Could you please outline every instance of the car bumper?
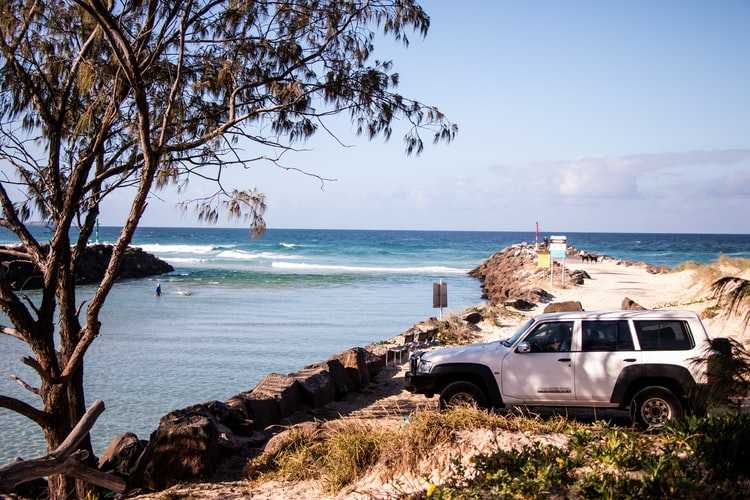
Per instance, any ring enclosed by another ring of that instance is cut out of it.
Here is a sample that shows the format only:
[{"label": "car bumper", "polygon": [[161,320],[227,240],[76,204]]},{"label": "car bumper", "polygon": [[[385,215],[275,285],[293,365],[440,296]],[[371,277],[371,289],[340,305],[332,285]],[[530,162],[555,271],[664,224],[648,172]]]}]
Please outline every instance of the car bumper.
[{"label": "car bumper", "polygon": [[407,373],[405,376],[405,386],[407,390],[413,393],[424,394],[430,397],[434,395],[436,391],[436,378],[430,374],[419,374]]}]

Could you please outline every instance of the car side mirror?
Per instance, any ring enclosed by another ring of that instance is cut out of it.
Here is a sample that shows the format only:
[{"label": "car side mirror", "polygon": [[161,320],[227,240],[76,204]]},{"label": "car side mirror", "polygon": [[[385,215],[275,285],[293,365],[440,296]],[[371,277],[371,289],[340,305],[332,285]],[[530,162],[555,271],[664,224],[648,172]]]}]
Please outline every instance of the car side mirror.
[{"label": "car side mirror", "polygon": [[530,344],[526,342],[522,342],[520,343],[519,343],[516,349],[516,352],[521,353],[529,353],[531,350]]}]

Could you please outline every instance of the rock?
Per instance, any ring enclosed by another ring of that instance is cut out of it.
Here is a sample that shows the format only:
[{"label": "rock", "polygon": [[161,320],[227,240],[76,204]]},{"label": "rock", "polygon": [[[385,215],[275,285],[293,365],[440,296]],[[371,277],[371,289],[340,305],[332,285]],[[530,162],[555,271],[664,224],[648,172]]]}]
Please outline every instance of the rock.
[{"label": "rock", "polygon": [[277,434],[270,438],[264,447],[262,453],[266,455],[276,455],[286,447],[291,442],[292,438],[297,439],[301,438],[313,439],[320,431],[322,424],[318,422],[305,422],[293,426],[288,429]]},{"label": "rock", "polygon": [[651,274],[661,274],[670,272],[669,268],[665,266],[661,265],[653,265],[649,264],[646,268],[646,271]]},{"label": "rock", "polygon": [[[146,277],[174,271],[173,267],[166,262],[136,247],[129,247],[126,251],[118,275],[118,279],[129,279]],[[99,283],[104,276],[112,251],[112,245],[91,245],[86,248],[79,261],[76,276],[76,285]],[[16,257],[0,252],[0,268],[5,271],[4,279],[8,280],[13,288],[17,290],[23,290],[42,288],[42,279],[41,275],[30,262],[20,260]],[[22,247],[0,246],[0,249],[5,248],[17,250]],[[43,253],[47,251],[47,245],[42,246]]]},{"label": "rock", "polygon": [[557,302],[549,304],[544,309],[543,313],[568,312],[575,312],[584,310],[581,303],[578,301],[566,301],[562,302]]},{"label": "rock", "polygon": [[182,481],[189,481],[208,478],[216,469],[219,457],[219,431],[215,420],[207,416],[183,410],[179,410],[162,417],[157,430],[152,433],[150,440],[139,462],[139,484],[153,490],[160,490]]},{"label": "rock", "polygon": [[621,307],[622,310],[646,310],[646,308],[637,303],[631,299],[627,297],[625,297],[622,302]]},{"label": "rock", "polygon": [[331,358],[339,360],[345,369],[348,375],[350,386],[353,390],[358,390],[366,386],[370,382],[369,372],[367,367],[365,350],[360,347],[356,347],[337,354]]},{"label": "rock", "polygon": [[[304,407],[303,394],[302,389],[298,381],[290,377],[276,373],[270,373],[263,378],[250,393],[251,397],[251,401],[263,401],[274,400],[277,404],[280,417],[285,418]],[[255,421],[258,417],[254,407],[252,413]]]},{"label": "rock", "polygon": [[99,470],[106,472],[112,472],[123,477],[128,477],[134,468],[147,443],[146,441],[141,441],[134,433],[126,433],[114,438],[108,445],[99,458],[98,465]]},{"label": "rock", "polygon": [[462,316],[462,320],[470,324],[478,324],[484,319],[482,314],[478,311],[474,310],[467,313]]},{"label": "rock", "polygon": [[347,371],[338,359],[330,359],[326,361],[306,366],[305,369],[317,368],[321,368],[326,370],[333,379],[337,399],[342,397],[353,389]]},{"label": "rock", "polygon": [[372,347],[366,349],[366,364],[370,380],[373,380],[380,371],[385,367],[386,353],[387,349],[382,347]]},{"label": "rock", "polygon": [[517,299],[512,301],[506,302],[505,305],[512,307],[520,311],[528,311],[532,310],[535,306],[535,304],[529,301],[522,299]]},{"label": "rock", "polygon": [[576,270],[569,273],[569,281],[577,285],[584,285],[584,279],[591,279],[590,275],[586,271],[580,270]]},{"label": "rock", "polygon": [[319,408],[333,401],[336,396],[336,387],[333,379],[326,369],[321,367],[317,368],[306,368],[294,373],[289,374],[289,377],[300,382],[306,403],[314,408]]},{"label": "rock", "polygon": [[251,434],[254,430],[253,423],[248,412],[245,404],[238,404],[238,402],[230,400],[232,403],[217,401],[211,401],[194,405],[186,408],[180,411],[196,414],[200,414],[215,419],[216,423],[227,427],[234,433],[245,435]]}]

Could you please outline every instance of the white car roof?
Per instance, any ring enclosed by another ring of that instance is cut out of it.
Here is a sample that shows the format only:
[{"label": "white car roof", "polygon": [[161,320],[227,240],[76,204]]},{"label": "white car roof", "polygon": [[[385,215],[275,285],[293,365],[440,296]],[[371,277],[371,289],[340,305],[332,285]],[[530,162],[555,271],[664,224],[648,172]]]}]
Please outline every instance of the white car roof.
[{"label": "white car roof", "polygon": [[589,320],[612,320],[635,319],[650,320],[681,319],[686,320],[699,318],[696,312],[684,310],[599,310],[593,311],[559,312],[542,314],[535,317],[536,321],[553,319],[560,320],[574,320],[578,319]]}]

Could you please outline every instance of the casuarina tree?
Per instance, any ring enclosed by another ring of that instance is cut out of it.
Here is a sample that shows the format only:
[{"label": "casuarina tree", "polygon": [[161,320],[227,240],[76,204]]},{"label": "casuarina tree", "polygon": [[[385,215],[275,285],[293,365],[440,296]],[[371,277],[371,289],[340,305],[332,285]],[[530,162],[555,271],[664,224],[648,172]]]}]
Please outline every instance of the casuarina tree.
[{"label": "casuarina tree", "polygon": [[[203,220],[216,221],[223,209],[235,217],[246,217],[255,234],[264,229],[265,196],[254,189],[224,185],[226,169],[242,169],[257,161],[277,162],[282,153],[321,130],[327,131],[326,119],[339,114],[350,119],[356,132],[371,138],[391,136],[394,120],[403,120],[406,154],[422,152],[423,140],[450,141],[457,130],[437,109],[396,93],[398,78],[390,61],[375,59],[375,41],[393,39],[408,45],[408,36],[425,36],[430,17],[411,0],[4,0],[0,5],[0,225],[15,233],[22,245],[2,250],[9,258],[31,262],[42,276],[42,290],[33,301],[12,288],[7,279],[0,279],[0,305],[7,319],[0,331],[27,344],[31,355],[21,360],[38,374],[38,381],[19,381],[40,399],[37,405],[0,395],[0,407],[22,414],[42,428],[49,451],[57,447],[85,412],[83,378],[84,358],[93,341],[104,329],[99,315],[117,277],[123,257],[154,190],[198,178],[215,186],[214,195],[187,201]],[[79,262],[91,236],[103,201],[118,190],[128,194],[129,212],[116,239],[104,277],[84,304],[76,295],[75,279]],[[55,499],[84,494],[85,486],[60,475],[49,478],[50,495]],[[49,241],[39,241],[30,229],[30,221],[43,221],[50,229]],[[79,445],[90,452],[89,440]]]}]

